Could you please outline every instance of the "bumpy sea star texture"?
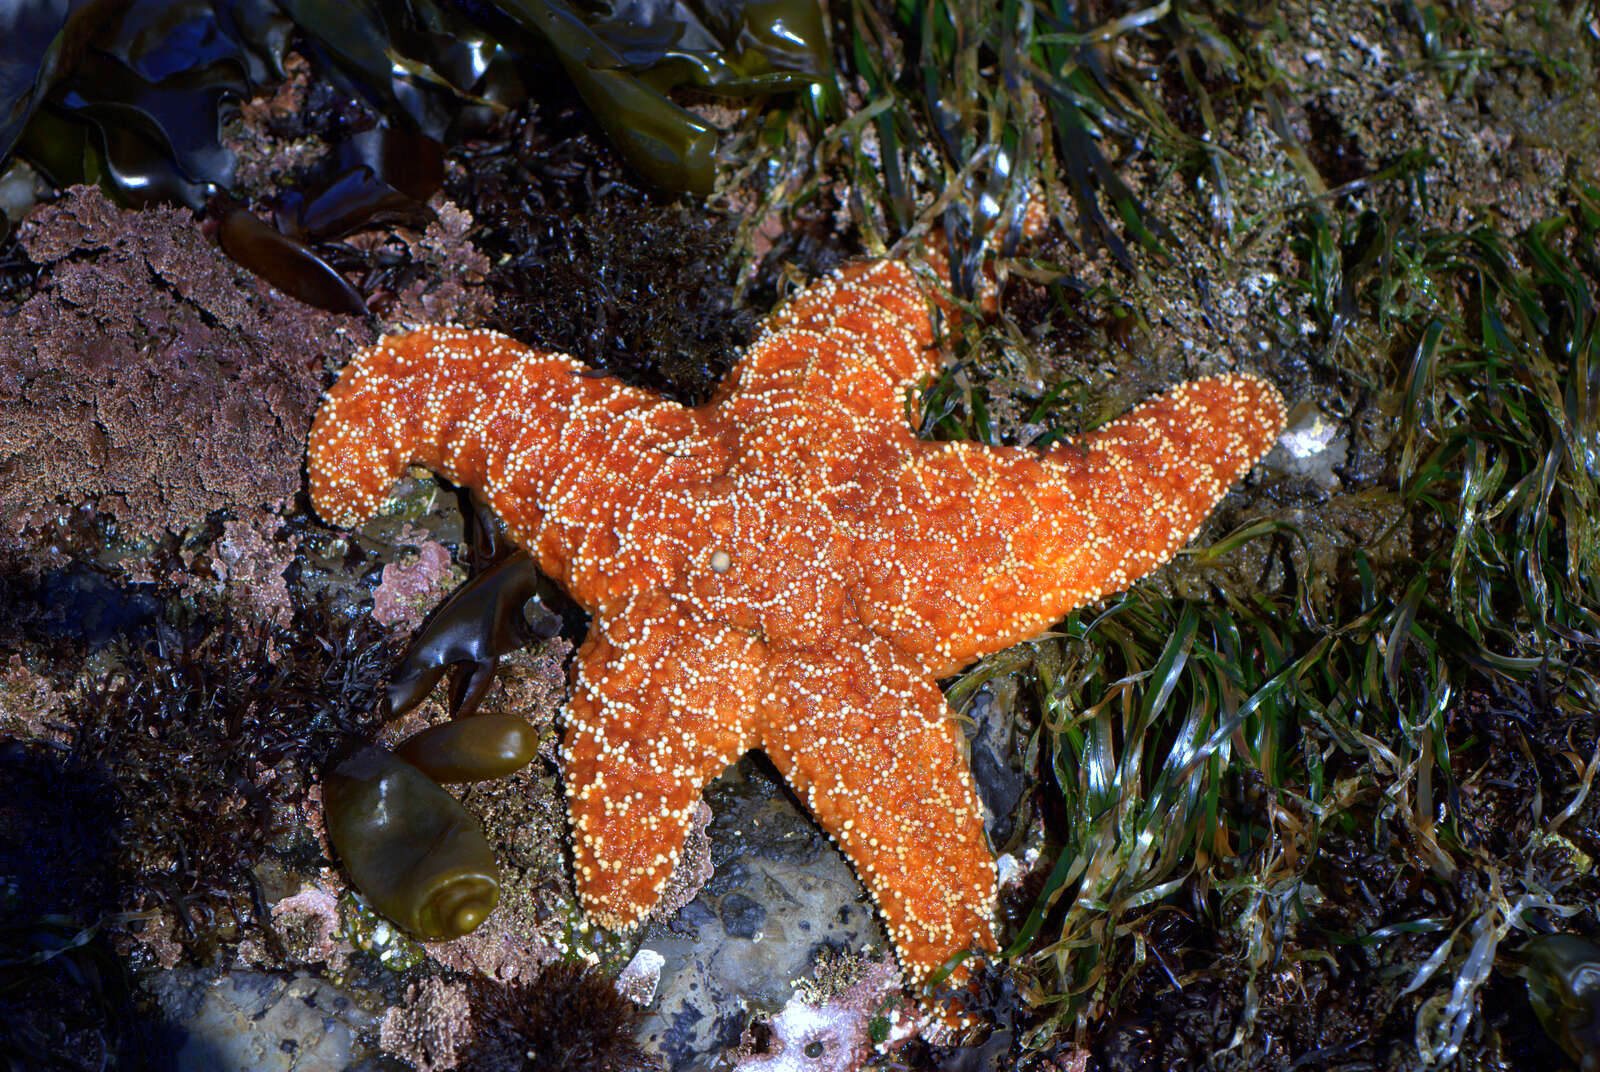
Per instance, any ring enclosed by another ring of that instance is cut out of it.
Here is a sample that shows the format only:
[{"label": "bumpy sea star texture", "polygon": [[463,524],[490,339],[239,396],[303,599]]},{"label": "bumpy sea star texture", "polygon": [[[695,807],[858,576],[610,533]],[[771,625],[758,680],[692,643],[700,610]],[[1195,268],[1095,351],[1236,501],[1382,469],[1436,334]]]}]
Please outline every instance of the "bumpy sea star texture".
[{"label": "bumpy sea star texture", "polygon": [[1040,631],[1076,606],[1130,585],[1185,544],[1230,485],[1271,446],[1283,424],[1282,400],[1272,386],[1245,374],[1187,382],[1074,443],[1047,451],[918,440],[906,420],[906,394],[938,365],[927,295],[905,263],[878,260],[843,267],[778,310],[712,401],[692,410],[490,332],[434,327],[390,338],[359,355],[323,404],[313,427],[309,466],[313,502],[325,518],[352,527],[371,517],[410,462],[477,489],[541,566],[595,617],[578,658],[562,748],[579,892],[587,909],[610,927],[628,927],[649,912],[671,874],[703,785],[747,749],[762,748],[853,862],[876,899],[904,965],[919,980],[961,948],[994,949],[995,872],[957,725],[948,717],[936,679]]}]

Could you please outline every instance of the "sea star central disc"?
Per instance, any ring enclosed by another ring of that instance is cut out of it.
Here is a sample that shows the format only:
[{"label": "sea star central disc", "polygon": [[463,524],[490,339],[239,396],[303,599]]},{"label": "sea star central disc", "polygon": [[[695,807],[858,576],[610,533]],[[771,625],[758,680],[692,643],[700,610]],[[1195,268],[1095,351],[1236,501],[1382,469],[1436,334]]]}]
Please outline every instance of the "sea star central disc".
[{"label": "sea star central disc", "polygon": [[905,419],[905,394],[938,365],[927,298],[906,264],[878,260],[849,265],[805,290],[773,316],[713,401],[693,410],[490,332],[439,326],[392,337],[358,355],[319,409],[308,463],[314,505],[326,519],[352,527],[371,517],[406,466],[417,462],[479,492],[543,569],[594,616],[590,635],[577,655],[562,752],[580,899],[608,927],[630,927],[651,910],[671,874],[702,786],[747,749],[763,749],[854,864],[877,902],[905,967],[919,980],[961,948],[994,949],[995,873],[960,735],[934,682],[978,658],[1036,634],[1076,606],[1130,585],[1184,545],[1230,485],[1269,448],[1283,425],[1283,405],[1275,389],[1253,376],[1231,375],[1185,383],[1077,442],[1046,451],[918,440]]}]

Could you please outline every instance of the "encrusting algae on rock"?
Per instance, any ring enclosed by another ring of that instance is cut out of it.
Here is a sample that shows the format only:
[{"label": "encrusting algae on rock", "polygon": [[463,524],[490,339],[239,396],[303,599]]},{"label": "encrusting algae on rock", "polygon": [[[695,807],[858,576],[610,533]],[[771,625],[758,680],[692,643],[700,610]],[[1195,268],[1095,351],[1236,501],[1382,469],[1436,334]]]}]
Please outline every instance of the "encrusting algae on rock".
[{"label": "encrusting algae on rock", "polygon": [[672,872],[703,786],[746,750],[762,748],[851,860],[878,904],[903,965],[919,983],[961,949],[995,950],[996,878],[961,738],[935,682],[978,658],[1035,635],[1077,606],[1126,587],[1167,560],[1190,538],[1231,485],[1272,446],[1284,423],[1284,404],[1273,386],[1246,374],[1185,382],[1099,430],[1048,451],[918,440],[906,418],[905,396],[939,366],[927,291],[901,261],[854,262],[811,286],[775,313],[711,402],[691,409],[492,332],[435,326],[391,337],[357,355],[317,412],[308,455],[312,500],[323,518],[352,527],[372,517],[409,464],[421,464],[474,491],[502,517],[512,538],[594,618],[575,663],[562,751],[580,901],[605,926],[627,929],[650,912]]}]

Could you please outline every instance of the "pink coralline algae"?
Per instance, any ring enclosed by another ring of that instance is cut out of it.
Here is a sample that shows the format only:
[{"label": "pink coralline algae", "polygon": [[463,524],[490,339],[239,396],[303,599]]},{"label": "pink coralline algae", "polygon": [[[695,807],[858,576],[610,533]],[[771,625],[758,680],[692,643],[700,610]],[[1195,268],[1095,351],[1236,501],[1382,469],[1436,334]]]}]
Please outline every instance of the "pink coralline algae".
[{"label": "pink coralline algae", "polygon": [[288,501],[300,487],[300,462],[325,363],[337,361],[370,336],[355,319],[320,312],[276,294],[226,259],[206,238],[187,213],[173,209],[121,210],[94,188],[77,188],[33,213],[18,229],[24,251],[43,268],[34,295],[0,319],[0,545],[17,545],[27,528],[48,525],[65,506],[92,502],[128,536],[146,536],[200,522],[213,510]]},{"label": "pink coralline algae", "polygon": [[405,632],[414,630],[432,608],[436,606],[453,585],[450,553],[441,543],[419,536],[415,541],[415,552],[385,564],[379,585],[373,594],[373,618],[381,624]]}]

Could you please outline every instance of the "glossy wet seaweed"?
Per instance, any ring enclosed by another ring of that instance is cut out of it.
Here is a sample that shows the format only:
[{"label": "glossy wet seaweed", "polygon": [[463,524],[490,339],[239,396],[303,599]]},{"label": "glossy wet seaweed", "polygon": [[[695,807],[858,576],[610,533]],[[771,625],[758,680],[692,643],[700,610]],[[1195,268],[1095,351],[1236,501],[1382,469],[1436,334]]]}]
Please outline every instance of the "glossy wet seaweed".
[{"label": "glossy wet seaweed", "polygon": [[[719,128],[670,99],[669,91],[687,85],[729,97],[798,96],[816,118],[836,109],[838,96],[816,0],[763,0],[707,9],[689,2],[574,7],[559,0],[516,0],[472,7],[417,0],[402,6],[325,0],[240,0],[200,5],[174,0],[132,5],[106,0],[74,6],[27,0],[7,19],[7,53],[0,61],[0,174],[14,156],[27,161],[56,188],[97,183],[124,205],[181,204],[200,211],[217,199],[228,254],[282,290],[329,311],[365,314],[366,304],[312,244],[398,220],[427,222],[426,200],[440,185],[442,145],[479,132],[529,100],[528,87],[547,90],[538,68],[554,59],[631,169],[662,188],[706,196],[717,180]],[[326,133],[338,160],[279,203],[276,227],[243,219],[236,204],[236,159],[225,138],[245,98],[283,83],[291,41],[309,53],[323,75],[367,112],[354,132],[335,121]],[[409,150],[351,161],[349,150],[373,139],[409,142]]]},{"label": "glossy wet seaweed", "polygon": [[539,593],[549,587],[531,556],[516,549],[464,582],[431,614],[408,648],[388,687],[387,703],[391,715],[401,715],[421,702],[452,667],[464,675],[460,688],[452,688],[452,716],[472,716],[491,682],[498,659],[537,640],[553,636],[561,628],[559,619],[536,600]]},{"label": "glossy wet seaweed", "polygon": [[381,747],[365,746],[332,766],[323,776],[324,813],[329,837],[354,883],[375,909],[415,937],[427,941],[449,940],[476,930],[499,902],[499,868],[480,827],[457,800],[424,773]]},{"label": "glossy wet seaweed", "polygon": [[448,722],[432,726],[409,737],[395,749],[395,754],[437,782],[448,783],[483,781],[506,776],[521,769],[531,761],[538,747],[538,732],[525,720],[515,715],[492,713],[459,716]]},{"label": "glossy wet seaweed", "polygon": [[[1128,275],[1099,289],[1048,274],[1052,322],[1079,331],[1136,378],[1146,313],[1172,298],[1150,284],[1190,277],[1181,305],[1214,317],[1214,280],[1165,264],[1173,234],[1119,172],[1131,162],[1184,193],[1239,255],[1286,237],[1294,258],[1280,291],[1307,314],[1262,325],[1259,357],[1235,340],[1235,360],[1260,363],[1350,430],[1352,451],[1333,494],[1271,473],[1226,506],[1210,546],[1184,558],[1163,578],[1189,598],[1149,585],[1068,619],[1055,634],[984,661],[949,690],[957,710],[982,690],[1007,701],[1028,738],[1019,760],[1035,772],[1048,864],[1020,888],[1012,962],[1039,1013],[1026,1048],[1064,1037],[1097,1040],[1096,1060],[1144,1051],[1156,1065],[1229,1047],[1243,1067],[1268,1067],[1283,1040],[1357,1060],[1405,1050],[1438,1062],[1479,1045],[1495,1012],[1478,1004],[1523,933],[1562,917],[1592,936],[1597,613],[1595,294],[1600,282],[1596,190],[1581,179],[1558,184],[1557,213],[1525,230],[1443,226],[1435,162],[1418,151],[1372,160],[1322,101],[1297,100],[1272,48],[1282,15],[1268,5],[1061,5],[999,15],[952,3],[948,19],[852,8],[855,71],[887,100],[846,120],[840,139],[874,129],[883,167],[854,184],[852,210],[871,242],[911,225],[921,174],[992,195],[983,209],[957,206],[974,232],[1006,212],[999,172],[1059,174],[1072,201],[1058,217],[1084,252],[1101,245]],[[1100,419],[1093,380],[1039,377],[1031,342],[1004,322],[984,331],[975,319],[951,332],[959,363],[922,393],[922,430],[932,437],[1042,443]],[[1521,67],[1581,95],[1583,71],[1505,46],[1458,4],[1402,5],[1426,73],[1459,90],[1484,71]],[[1300,196],[1249,219],[1245,184],[1267,181],[1231,154],[1244,115],[1269,126]],[[1050,120],[1053,142],[1027,143],[1030,93]],[[1305,980],[1305,991],[1274,989],[1274,970]],[[1086,150],[1122,147],[1119,166]],[[1558,38],[1563,15],[1539,16]]]},{"label": "glossy wet seaweed", "polygon": [[0,68],[0,164],[20,149],[58,185],[104,181],[124,199],[176,201],[195,207],[232,184],[232,156],[221,145],[219,129],[243,96],[283,79],[285,52],[296,30],[326,71],[385,118],[440,141],[522,99],[530,58],[540,51],[554,56],[626,158],[651,180],[672,189],[710,193],[717,130],[666,96],[674,86],[692,85],[732,96],[800,91],[820,103],[834,99],[825,35],[814,0],[768,0],[709,11],[691,3],[575,7],[556,0],[513,0],[471,9],[419,0],[401,7],[319,0],[240,0],[208,5],[181,3],[59,5],[40,1],[21,4],[8,24],[8,50]]},{"label": "glossy wet seaweed", "polygon": [[1582,1072],[1600,1071],[1600,945],[1568,934],[1549,934],[1535,937],[1517,951],[1534,1009],[1547,1032],[1577,1064]]},{"label": "glossy wet seaweed", "polygon": [[421,941],[444,941],[470,933],[483,923],[499,902],[499,868],[476,820],[439,784],[484,781],[510,775],[530,763],[540,743],[536,729],[516,714],[476,713],[502,656],[557,633],[561,620],[536,598],[550,586],[529,554],[502,544],[496,522],[462,489],[458,495],[471,576],[431,613],[409,645],[386,688],[385,715],[397,718],[422,702],[448,672],[452,674],[447,702],[452,719],[414,733],[391,752],[371,745],[343,758],[322,775],[328,833],[354,885],[378,912]]}]

